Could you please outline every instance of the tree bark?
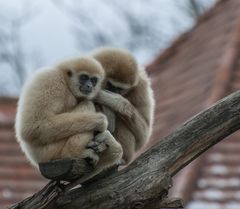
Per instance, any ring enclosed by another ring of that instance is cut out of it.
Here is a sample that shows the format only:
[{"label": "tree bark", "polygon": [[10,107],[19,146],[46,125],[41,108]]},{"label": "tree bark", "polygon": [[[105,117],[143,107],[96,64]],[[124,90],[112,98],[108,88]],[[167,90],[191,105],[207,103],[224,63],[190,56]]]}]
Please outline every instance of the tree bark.
[{"label": "tree bark", "polygon": [[[165,199],[169,188],[171,185],[171,177],[193,160],[205,151],[220,141],[240,128],[240,90],[220,101],[213,106],[192,118],[178,128],[172,133],[161,140],[153,147],[144,153],[129,166],[120,172],[115,173],[79,188],[68,191],[61,195],[55,198],[47,208],[62,209],[90,209],[114,209],[139,208],[154,209],[162,207],[171,207],[175,204],[176,207],[181,205],[181,201]],[[27,208],[27,201],[25,205],[18,208]]]}]

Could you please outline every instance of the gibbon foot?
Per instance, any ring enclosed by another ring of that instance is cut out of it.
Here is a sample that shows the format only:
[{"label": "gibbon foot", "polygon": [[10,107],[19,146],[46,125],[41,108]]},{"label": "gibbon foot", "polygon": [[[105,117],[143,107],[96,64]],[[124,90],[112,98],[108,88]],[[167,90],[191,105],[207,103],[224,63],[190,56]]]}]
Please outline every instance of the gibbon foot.
[{"label": "gibbon foot", "polygon": [[86,148],[89,148],[94,150],[95,152],[95,153],[99,154],[103,152],[103,151],[107,149],[108,145],[105,143],[106,137],[106,133],[104,132],[97,134],[91,142],[89,142]]},{"label": "gibbon foot", "polygon": [[87,148],[93,149],[95,153],[99,154],[103,152],[107,147],[105,143],[104,145],[104,142],[92,141],[87,145]]},{"label": "gibbon foot", "polygon": [[97,163],[99,161],[99,157],[95,155],[91,155],[93,156],[89,156],[85,158],[84,159],[88,165],[94,167]]},{"label": "gibbon foot", "polygon": [[99,159],[99,156],[97,152],[91,147],[87,145],[86,147],[85,154],[84,153],[85,157],[84,158],[86,162],[87,162],[89,166],[96,167],[94,166],[98,163]]}]

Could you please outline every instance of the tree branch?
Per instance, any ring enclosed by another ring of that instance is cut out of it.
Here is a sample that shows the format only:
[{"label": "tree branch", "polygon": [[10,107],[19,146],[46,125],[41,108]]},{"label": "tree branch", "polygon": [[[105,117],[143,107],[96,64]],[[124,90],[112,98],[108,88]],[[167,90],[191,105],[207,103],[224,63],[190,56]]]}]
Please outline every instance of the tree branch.
[{"label": "tree branch", "polygon": [[[168,190],[171,185],[171,177],[206,150],[240,128],[240,90],[220,101],[213,106],[197,115],[185,123],[171,134],[165,137],[154,146],[142,155],[129,166],[125,169],[121,171],[108,176],[86,185],[80,188],[74,189],[56,197],[47,208],[66,209],[68,208],[75,209],[81,208],[82,209],[106,208],[111,209],[116,208],[120,209],[131,208],[145,208],[149,209],[158,208],[161,206],[170,206],[175,204],[180,205],[179,200],[174,200],[162,199],[166,197]],[[27,203],[23,206],[17,208],[28,208]]]}]

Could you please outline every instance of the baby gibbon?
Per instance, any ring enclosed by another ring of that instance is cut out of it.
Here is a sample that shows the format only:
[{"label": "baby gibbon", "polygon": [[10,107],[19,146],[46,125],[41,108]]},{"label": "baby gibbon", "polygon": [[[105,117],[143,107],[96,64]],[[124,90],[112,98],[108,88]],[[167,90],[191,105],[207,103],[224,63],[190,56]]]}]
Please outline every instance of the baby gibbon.
[{"label": "baby gibbon", "polygon": [[119,141],[124,151],[123,158],[127,164],[132,160],[134,153],[142,147],[149,139],[152,131],[154,107],[155,103],[153,93],[151,86],[150,80],[143,68],[139,67],[135,59],[128,51],[114,48],[102,48],[93,52],[92,56],[98,60],[102,65],[106,74],[106,79],[104,86],[105,90],[101,90],[95,99],[95,102],[105,105],[112,109],[116,114],[116,126],[113,135],[117,141]]},{"label": "baby gibbon", "polygon": [[[38,164],[61,158],[83,158],[91,161],[96,167],[97,172],[120,161],[122,154],[122,147],[114,138],[107,129],[108,122],[104,114],[96,112],[95,105],[90,101],[96,96],[100,89],[105,75],[105,72],[99,62],[92,58],[88,57],[76,58],[65,61],[50,68],[45,69],[37,73],[26,83],[24,87],[18,103],[15,128],[18,141],[23,151],[32,164],[38,168]],[[103,142],[106,146],[101,151],[96,145],[96,141],[100,146]],[[101,132],[94,137],[93,132]],[[105,155],[99,160],[100,154]],[[104,160],[108,157],[108,161]]]}]

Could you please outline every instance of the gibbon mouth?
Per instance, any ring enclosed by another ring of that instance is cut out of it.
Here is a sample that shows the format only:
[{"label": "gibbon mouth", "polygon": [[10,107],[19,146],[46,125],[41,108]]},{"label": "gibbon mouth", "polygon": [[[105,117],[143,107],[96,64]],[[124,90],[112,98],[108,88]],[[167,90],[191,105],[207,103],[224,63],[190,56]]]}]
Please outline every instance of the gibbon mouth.
[{"label": "gibbon mouth", "polygon": [[79,88],[80,92],[84,94],[85,95],[87,95],[91,93],[92,91],[92,89],[84,88],[84,86],[80,86]]}]

